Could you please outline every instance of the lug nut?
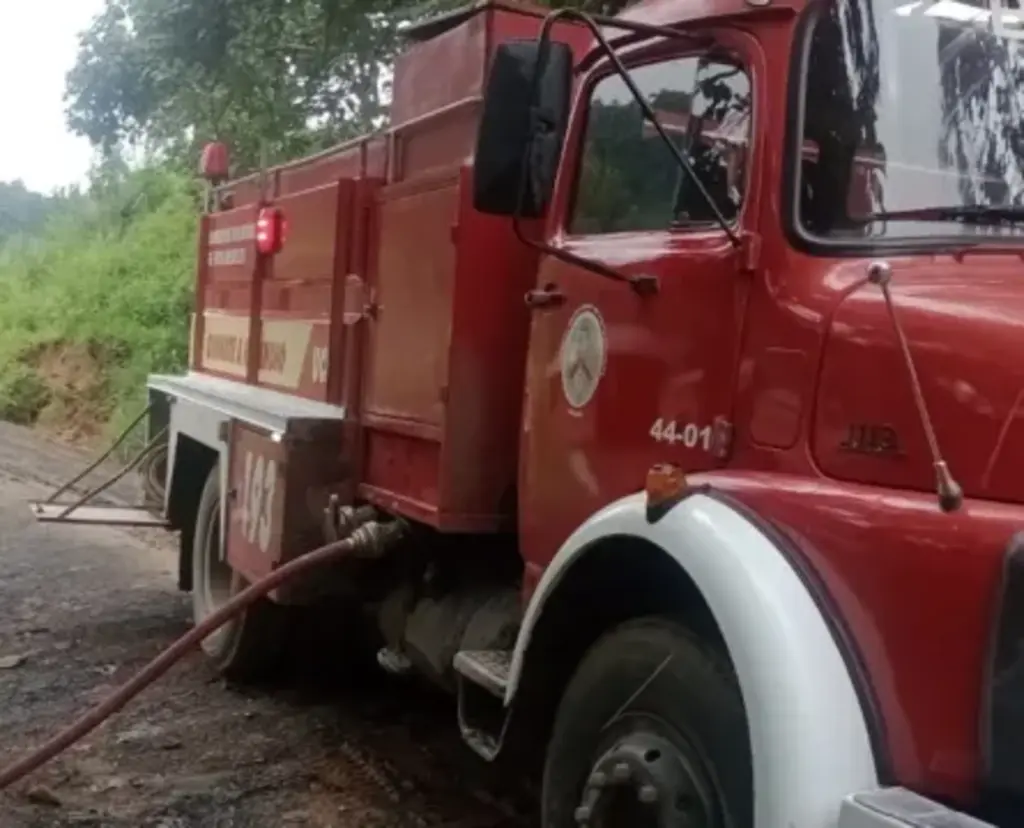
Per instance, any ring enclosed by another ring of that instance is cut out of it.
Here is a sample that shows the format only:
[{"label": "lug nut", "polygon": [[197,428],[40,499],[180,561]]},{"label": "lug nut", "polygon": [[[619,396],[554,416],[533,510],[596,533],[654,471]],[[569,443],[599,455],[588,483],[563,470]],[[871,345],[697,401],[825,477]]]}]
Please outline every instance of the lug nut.
[{"label": "lug nut", "polygon": [[600,771],[595,771],[588,780],[588,786],[595,788],[602,788],[606,786],[608,781],[606,774]]},{"label": "lug nut", "polygon": [[638,796],[639,801],[644,804],[654,804],[658,799],[658,792],[656,787],[647,783],[639,789]]},{"label": "lug nut", "polygon": [[583,805],[578,807],[577,807],[574,814],[576,822],[582,825],[588,822],[592,815],[592,809],[588,806]]},{"label": "lug nut", "polygon": [[613,769],[613,778],[615,782],[620,783],[628,781],[631,775],[631,770],[628,764],[624,762],[622,762],[615,765]]}]

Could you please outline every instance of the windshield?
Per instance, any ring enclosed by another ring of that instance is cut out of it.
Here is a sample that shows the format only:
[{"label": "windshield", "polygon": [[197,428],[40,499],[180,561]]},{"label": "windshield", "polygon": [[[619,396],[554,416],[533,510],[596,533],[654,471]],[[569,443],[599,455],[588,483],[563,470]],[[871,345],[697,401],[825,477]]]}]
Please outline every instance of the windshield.
[{"label": "windshield", "polygon": [[855,242],[861,239],[996,237],[1024,242],[1024,43],[1018,22],[1021,12],[1002,7],[994,17],[987,0],[825,0],[812,14],[803,66],[800,144],[791,150],[800,154],[794,166],[797,223],[803,234],[834,242]]}]

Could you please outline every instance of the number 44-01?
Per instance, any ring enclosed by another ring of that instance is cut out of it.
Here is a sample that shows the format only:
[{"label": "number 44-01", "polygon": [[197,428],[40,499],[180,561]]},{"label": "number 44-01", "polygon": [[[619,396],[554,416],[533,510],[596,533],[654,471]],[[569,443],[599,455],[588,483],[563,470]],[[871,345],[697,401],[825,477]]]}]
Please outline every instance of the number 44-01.
[{"label": "number 44-01", "polygon": [[678,426],[676,421],[659,418],[653,423],[648,435],[657,442],[662,442],[674,445],[682,444],[687,448],[695,448],[699,447],[706,451],[710,451],[712,446],[713,430],[711,426],[701,426],[695,423],[686,423]]}]

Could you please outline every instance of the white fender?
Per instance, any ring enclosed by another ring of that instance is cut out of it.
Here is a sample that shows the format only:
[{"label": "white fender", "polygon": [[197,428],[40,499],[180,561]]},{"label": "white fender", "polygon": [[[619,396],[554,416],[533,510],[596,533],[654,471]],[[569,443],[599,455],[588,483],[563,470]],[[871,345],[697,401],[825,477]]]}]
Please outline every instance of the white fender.
[{"label": "white fender", "polygon": [[812,596],[776,545],[744,516],[720,501],[700,493],[691,495],[652,526],[646,519],[643,495],[631,495],[602,509],[576,530],[552,559],[530,601],[513,654],[505,700],[509,706],[515,697],[531,635],[547,600],[564,575],[595,541],[613,535],[638,537],[660,547],[685,570],[705,599],[719,627],[736,671],[749,723],[755,794],[755,828],[836,828],[842,799],[855,792],[878,787],[878,778],[865,717],[846,664]]}]

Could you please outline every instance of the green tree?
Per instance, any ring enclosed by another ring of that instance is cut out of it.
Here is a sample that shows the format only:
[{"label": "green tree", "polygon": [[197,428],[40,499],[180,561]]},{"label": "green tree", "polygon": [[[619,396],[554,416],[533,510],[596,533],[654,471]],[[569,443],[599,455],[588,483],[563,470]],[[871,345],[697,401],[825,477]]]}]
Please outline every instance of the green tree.
[{"label": "green tree", "polygon": [[376,124],[383,113],[384,71],[396,45],[396,0],[108,0],[105,9],[82,36],[78,57],[67,83],[68,120],[71,128],[108,153],[124,143],[145,143],[175,159],[193,158],[196,146],[213,136],[229,141],[239,162],[250,167],[259,160],[262,144],[271,161],[343,138]]},{"label": "green tree", "polygon": [[[457,0],[107,0],[106,7],[82,36],[76,64],[68,75],[66,100],[69,126],[109,155],[125,144],[142,144],[172,160],[193,162],[199,145],[213,137],[230,142],[235,160],[243,170],[255,167],[263,156],[271,162],[322,147],[380,125],[386,116],[387,69],[401,43],[400,26],[463,4]],[[573,5],[602,13],[614,13],[626,4],[623,0],[571,0],[549,6]]]},{"label": "green tree", "polygon": [[28,190],[22,181],[0,182],[0,244],[13,235],[34,231],[41,225],[46,216],[49,206],[49,199],[38,193]]}]

